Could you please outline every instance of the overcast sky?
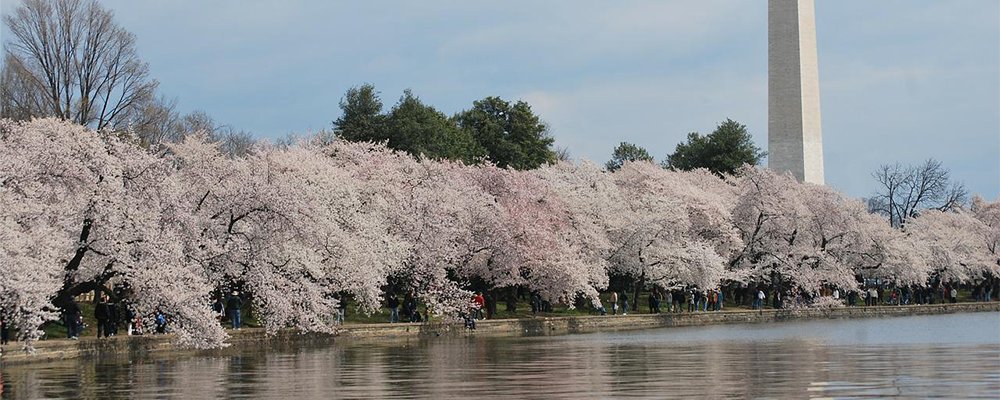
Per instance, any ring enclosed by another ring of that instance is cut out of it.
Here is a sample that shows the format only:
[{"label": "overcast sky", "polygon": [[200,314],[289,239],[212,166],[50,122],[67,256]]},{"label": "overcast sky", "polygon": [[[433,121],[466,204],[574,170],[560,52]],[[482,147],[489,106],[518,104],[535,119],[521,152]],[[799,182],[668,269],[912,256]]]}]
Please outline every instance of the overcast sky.
[{"label": "overcast sky", "polygon": [[[366,82],[374,84],[389,108],[406,88],[448,115],[470,107],[473,101],[488,96],[527,100],[549,126],[558,146],[566,146],[574,157],[606,162],[615,144],[625,140],[643,146],[660,160],[692,131],[707,133],[727,117],[746,124],[758,144],[766,150],[767,94],[767,4],[765,0],[609,1],[294,1],[110,0],[101,2],[114,10],[117,22],[137,35],[140,55],[147,60],[163,94],[177,99],[180,111],[204,110],[221,122],[269,139],[324,129],[339,115],[337,103],[348,88]],[[1000,2],[993,0],[816,0],[826,183],[852,196],[867,196],[875,188],[870,173],[881,163],[916,163],[932,157],[942,161],[973,192],[995,200],[1000,194]],[[14,0],[3,0],[2,11],[6,15],[19,3]]]}]

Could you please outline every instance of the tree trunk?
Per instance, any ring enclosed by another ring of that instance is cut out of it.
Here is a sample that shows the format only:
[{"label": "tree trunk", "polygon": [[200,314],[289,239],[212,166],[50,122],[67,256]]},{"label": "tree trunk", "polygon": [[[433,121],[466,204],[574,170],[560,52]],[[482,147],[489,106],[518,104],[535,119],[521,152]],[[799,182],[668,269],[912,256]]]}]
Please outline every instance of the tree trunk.
[{"label": "tree trunk", "polygon": [[506,311],[512,313],[516,312],[517,300],[518,300],[517,291],[517,287],[511,287],[507,289],[506,304]]},{"label": "tree trunk", "polygon": [[631,306],[633,312],[638,312],[639,310],[640,295],[641,291],[644,287],[646,282],[646,275],[644,270],[639,280],[636,285],[634,291],[633,302]]}]

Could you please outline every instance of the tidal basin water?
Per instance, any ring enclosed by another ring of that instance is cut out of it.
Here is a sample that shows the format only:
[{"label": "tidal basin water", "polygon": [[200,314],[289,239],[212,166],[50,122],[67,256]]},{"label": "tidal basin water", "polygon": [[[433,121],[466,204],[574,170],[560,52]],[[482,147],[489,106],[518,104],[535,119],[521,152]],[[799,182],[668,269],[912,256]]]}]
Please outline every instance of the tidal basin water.
[{"label": "tidal basin water", "polygon": [[627,398],[1000,398],[1000,313],[972,313],[883,319],[821,320],[771,324],[731,325],[524,338],[441,338],[380,343],[338,343],[331,346],[275,349],[259,348],[228,349],[211,355],[159,356],[136,360],[90,360],[5,367],[1,372],[4,398],[260,398],[289,399],[364,398],[534,398],[538,399]]}]

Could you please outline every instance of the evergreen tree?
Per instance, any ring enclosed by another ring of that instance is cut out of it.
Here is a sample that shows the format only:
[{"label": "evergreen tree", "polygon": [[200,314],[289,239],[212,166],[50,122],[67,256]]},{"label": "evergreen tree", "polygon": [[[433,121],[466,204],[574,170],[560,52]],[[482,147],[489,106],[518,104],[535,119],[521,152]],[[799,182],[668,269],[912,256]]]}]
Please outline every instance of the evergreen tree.
[{"label": "evergreen tree", "polygon": [[468,164],[474,163],[478,159],[485,155],[469,132],[458,128],[453,121],[431,106],[425,105],[410,90],[406,90],[403,95],[387,116],[386,121],[386,132],[388,147],[407,152],[415,156],[422,156],[434,159],[444,159],[461,160]]},{"label": "evergreen tree", "polygon": [[733,174],[744,164],[757,165],[766,154],[752,142],[752,138],[744,125],[730,119],[723,122],[710,134],[702,137],[698,132],[689,133],[687,142],[678,144],[674,153],[669,155],[663,164],[665,168],[677,170],[691,170],[699,168],[706,168],[717,174]]},{"label": "evergreen tree", "polygon": [[333,122],[337,136],[349,141],[365,141],[380,142],[388,139],[385,130],[385,117],[382,113],[383,106],[378,94],[373,85],[367,83],[360,86],[350,88],[338,104],[343,114]]},{"label": "evergreen tree", "polygon": [[649,155],[648,151],[642,147],[626,142],[622,142],[614,149],[612,157],[605,165],[606,169],[609,171],[614,171],[620,168],[625,162],[644,161],[653,162],[653,157]]},{"label": "evergreen tree", "polygon": [[529,104],[521,100],[513,104],[497,97],[488,97],[475,102],[472,109],[459,113],[454,118],[460,128],[469,132],[485,151],[491,161],[504,168],[509,167],[520,170],[534,169],[544,164],[554,162],[557,156],[552,148],[554,140],[548,133],[548,128],[532,111]]}]

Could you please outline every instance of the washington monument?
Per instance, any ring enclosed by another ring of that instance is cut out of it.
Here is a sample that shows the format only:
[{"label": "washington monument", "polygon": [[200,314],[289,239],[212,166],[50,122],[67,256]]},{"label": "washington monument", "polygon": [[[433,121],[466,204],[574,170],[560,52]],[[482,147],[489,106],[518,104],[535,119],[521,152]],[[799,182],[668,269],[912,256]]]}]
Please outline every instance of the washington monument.
[{"label": "washington monument", "polygon": [[820,184],[824,184],[823,156],[814,4],[814,0],[769,0],[768,5],[768,157],[769,168],[781,172],[790,171],[799,181]]}]

